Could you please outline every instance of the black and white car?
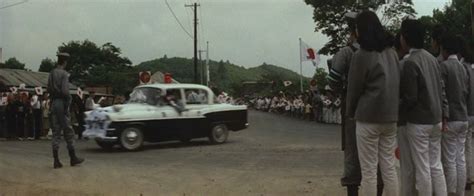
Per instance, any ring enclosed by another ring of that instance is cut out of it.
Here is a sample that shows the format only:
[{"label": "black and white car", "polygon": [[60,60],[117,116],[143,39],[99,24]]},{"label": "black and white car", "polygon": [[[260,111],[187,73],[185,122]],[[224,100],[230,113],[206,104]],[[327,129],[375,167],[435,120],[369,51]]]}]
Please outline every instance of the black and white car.
[{"label": "black and white car", "polygon": [[155,142],[176,140],[187,142],[195,138],[199,138],[208,137],[211,143],[218,144],[226,142],[230,131],[237,131],[242,130],[248,127],[247,114],[247,106],[224,104],[216,103],[215,96],[207,86],[192,84],[151,84],[136,87],[131,94],[129,101],[125,104],[102,108],[97,108],[92,111],[86,112],[86,129],[83,135],[88,138],[94,139],[100,147],[108,149],[116,145],[120,145],[127,150],[137,150],[141,148],[144,142]]}]

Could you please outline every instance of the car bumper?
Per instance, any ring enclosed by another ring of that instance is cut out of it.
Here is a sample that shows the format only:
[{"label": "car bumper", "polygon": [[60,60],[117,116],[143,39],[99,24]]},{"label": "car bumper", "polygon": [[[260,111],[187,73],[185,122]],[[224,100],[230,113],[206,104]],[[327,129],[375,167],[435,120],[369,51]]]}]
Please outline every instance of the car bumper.
[{"label": "car bumper", "polygon": [[105,134],[93,134],[85,136],[86,137],[91,139],[95,139],[96,141],[107,142],[117,142],[118,140],[118,136],[115,135],[116,128],[110,128],[106,130]]},{"label": "car bumper", "polygon": [[118,141],[118,137],[96,137],[95,140],[103,142],[116,142]]}]

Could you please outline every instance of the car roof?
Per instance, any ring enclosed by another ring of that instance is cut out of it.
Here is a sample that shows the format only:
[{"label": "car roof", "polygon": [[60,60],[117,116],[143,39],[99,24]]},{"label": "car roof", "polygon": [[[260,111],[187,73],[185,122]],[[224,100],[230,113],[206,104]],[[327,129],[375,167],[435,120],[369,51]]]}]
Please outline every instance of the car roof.
[{"label": "car roof", "polygon": [[135,88],[140,88],[147,87],[164,89],[164,90],[168,89],[185,88],[195,88],[207,90],[211,90],[206,86],[197,84],[185,84],[181,83],[177,84],[172,84],[154,83],[156,84],[152,84],[142,85]]}]

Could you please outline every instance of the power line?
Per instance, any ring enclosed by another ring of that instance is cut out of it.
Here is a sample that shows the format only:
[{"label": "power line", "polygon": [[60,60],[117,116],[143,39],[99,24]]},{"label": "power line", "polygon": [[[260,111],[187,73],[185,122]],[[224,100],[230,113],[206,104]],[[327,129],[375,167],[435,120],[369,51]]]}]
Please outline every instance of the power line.
[{"label": "power line", "polygon": [[172,9],[169,4],[167,0],[165,0],[165,2],[170,11],[176,20],[177,22],[186,34],[192,39],[193,39],[193,37],[184,27],[180,21],[177,17]]},{"label": "power line", "polygon": [[3,9],[11,7],[22,4],[28,2],[28,0],[24,0],[24,1],[12,4],[1,7],[0,8],[1,9]]}]

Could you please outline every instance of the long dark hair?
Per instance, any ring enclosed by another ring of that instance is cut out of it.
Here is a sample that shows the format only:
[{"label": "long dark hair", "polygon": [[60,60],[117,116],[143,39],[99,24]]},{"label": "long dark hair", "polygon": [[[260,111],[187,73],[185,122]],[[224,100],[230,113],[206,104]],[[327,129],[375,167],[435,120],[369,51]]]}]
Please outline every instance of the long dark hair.
[{"label": "long dark hair", "polygon": [[356,23],[358,35],[358,42],[363,50],[372,51],[382,52],[384,49],[393,45],[393,37],[389,33],[385,31],[379,19],[375,13],[371,11],[366,10],[361,13],[357,16]]}]

